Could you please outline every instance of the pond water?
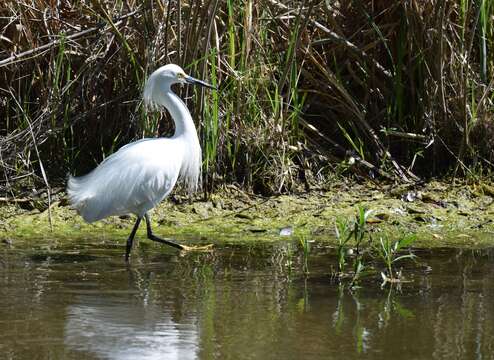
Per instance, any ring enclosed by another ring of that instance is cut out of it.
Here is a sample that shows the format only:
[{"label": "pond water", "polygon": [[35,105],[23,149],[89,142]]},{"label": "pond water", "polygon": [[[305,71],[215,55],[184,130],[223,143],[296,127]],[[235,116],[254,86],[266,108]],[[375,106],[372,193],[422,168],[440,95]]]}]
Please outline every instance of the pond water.
[{"label": "pond water", "polygon": [[357,358],[380,359],[490,359],[494,357],[494,251],[490,249],[472,250],[446,249],[416,250],[420,262],[408,266],[403,270],[410,282],[382,288],[377,276],[365,281],[360,288],[351,290],[332,281],[329,275],[336,259],[334,249],[324,242],[313,243],[308,260],[310,274],[302,274],[303,253],[296,241],[239,244],[231,243],[216,244],[213,252],[181,254],[172,249],[142,241],[128,266],[123,259],[123,240],[81,240],[73,244],[44,240],[28,243],[0,244],[0,354],[2,359],[321,359],[348,359]]}]

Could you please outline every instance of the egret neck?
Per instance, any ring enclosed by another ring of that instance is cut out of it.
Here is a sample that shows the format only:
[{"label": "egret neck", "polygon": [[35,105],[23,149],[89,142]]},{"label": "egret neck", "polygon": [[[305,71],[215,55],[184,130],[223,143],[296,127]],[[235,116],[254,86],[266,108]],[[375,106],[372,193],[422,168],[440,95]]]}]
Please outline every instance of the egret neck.
[{"label": "egret neck", "polygon": [[180,175],[185,181],[190,192],[196,190],[200,179],[202,162],[202,154],[196,129],[190,113],[184,102],[168,86],[162,95],[163,104],[169,112],[175,124],[175,132],[172,139],[182,142],[184,149],[190,155],[183,159],[182,165],[180,171]]},{"label": "egret neck", "polygon": [[193,138],[199,147],[198,135],[190,113],[187,108],[184,102],[169,88],[163,95],[163,104],[170,114],[173,119],[175,126],[175,131],[174,138],[183,136],[188,138],[192,141]]}]

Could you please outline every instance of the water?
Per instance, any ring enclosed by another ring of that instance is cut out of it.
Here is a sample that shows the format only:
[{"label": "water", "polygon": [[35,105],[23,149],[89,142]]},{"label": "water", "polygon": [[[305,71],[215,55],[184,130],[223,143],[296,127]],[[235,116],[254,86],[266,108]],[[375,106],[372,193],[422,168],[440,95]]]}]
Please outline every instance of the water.
[{"label": "water", "polygon": [[128,267],[123,260],[123,241],[82,241],[63,245],[45,240],[36,243],[36,249],[26,250],[34,244],[0,245],[0,359],[339,359],[494,359],[494,250],[463,250],[441,249],[417,251],[421,263],[409,265],[403,270],[412,282],[382,289],[377,278],[367,280],[360,289],[351,291],[332,282],[328,274],[335,261],[334,250],[323,243],[313,244],[308,263],[310,274],[306,277],[302,275],[303,253],[296,242],[286,242],[240,245],[218,244],[213,252],[182,255],[173,250],[142,241]]}]

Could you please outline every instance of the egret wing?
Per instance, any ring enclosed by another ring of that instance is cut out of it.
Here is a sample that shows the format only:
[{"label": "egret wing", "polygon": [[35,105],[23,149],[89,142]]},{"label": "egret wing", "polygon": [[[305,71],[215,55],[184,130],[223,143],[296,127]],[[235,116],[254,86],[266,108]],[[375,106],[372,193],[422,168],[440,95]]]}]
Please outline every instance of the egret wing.
[{"label": "egret wing", "polygon": [[141,216],[160,202],[173,188],[179,175],[181,159],[181,150],[172,144],[173,139],[145,139],[140,141],[126,145],[109,157],[90,173],[84,176],[76,178],[70,177],[68,185],[68,194],[73,207],[77,209],[86,221],[91,222],[113,215],[132,213]]}]

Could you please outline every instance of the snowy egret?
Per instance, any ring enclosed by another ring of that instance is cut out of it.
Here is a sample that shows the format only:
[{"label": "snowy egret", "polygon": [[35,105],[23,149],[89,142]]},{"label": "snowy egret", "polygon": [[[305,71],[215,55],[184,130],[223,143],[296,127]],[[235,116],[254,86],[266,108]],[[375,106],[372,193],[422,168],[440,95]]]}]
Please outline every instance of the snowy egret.
[{"label": "snowy egret", "polygon": [[171,84],[195,84],[215,89],[212,85],[187,75],[179,65],[169,64],[159,68],[151,74],[144,87],[143,98],[146,105],[157,108],[162,107],[166,108],[172,116],[175,126],[174,136],[167,138],[147,138],[125,145],[106,159],[87,175],[79,177],[69,177],[67,191],[70,203],[86,221],[90,223],[114,215],[135,214],[137,219],[127,241],[125,258],[128,261],[134,237],[142,219],[146,220],[148,239],[169,245],[182,250],[190,250],[190,247],[160,238],[152,233],[148,211],[153,208],[171,192],[179,178],[184,181],[189,191],[196,191],[200,179],[202,158],[201,149],[196,129],[190,113],[184,103],[171,89]]}]

